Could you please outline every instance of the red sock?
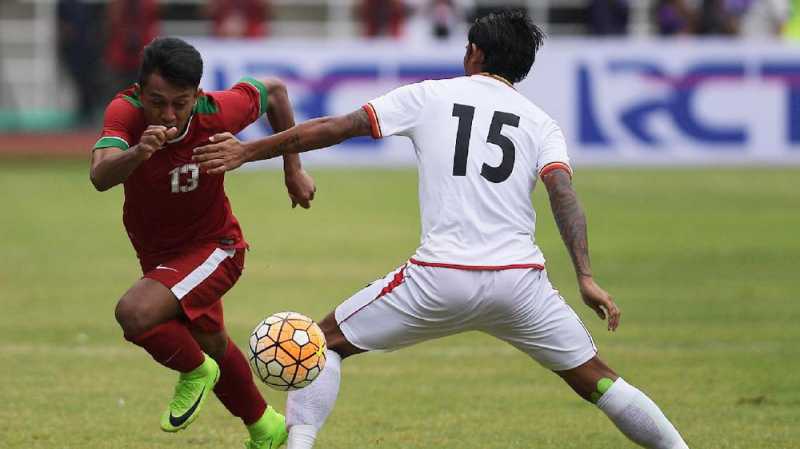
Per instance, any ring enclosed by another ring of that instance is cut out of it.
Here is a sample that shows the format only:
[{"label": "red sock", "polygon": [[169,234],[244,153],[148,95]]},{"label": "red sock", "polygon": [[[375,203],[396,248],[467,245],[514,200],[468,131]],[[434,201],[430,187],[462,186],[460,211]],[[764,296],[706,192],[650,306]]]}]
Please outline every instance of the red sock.
[{"label": "red sock", "polygon": [[143,348],[159,363],[167,367],[180,372],[188,372],[200,366],[204,361],[204,355],[199,345],[192,336],[187,327],[177,320],[170,320],[155,327],[139,335],[131,337],[125,336],[126,339]]},{"label": "red sock", "polygon": [[266,409],[266,403],[255,384],[253,378],[248,361],[229,337],[225,355],[219,365],[221,372],[220,378],[214,390],[215,394],[231,414],[242,419],[245,425],[249,425],[260,419]]}]

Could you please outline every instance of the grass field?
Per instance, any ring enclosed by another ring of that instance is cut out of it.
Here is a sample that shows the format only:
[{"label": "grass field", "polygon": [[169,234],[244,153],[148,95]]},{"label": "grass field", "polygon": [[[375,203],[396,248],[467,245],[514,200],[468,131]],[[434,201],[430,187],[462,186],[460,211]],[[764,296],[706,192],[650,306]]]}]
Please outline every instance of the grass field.
[{"label": "grass field", "polygon": [[[588,213],[593,263],[598,281],[615,295],[624,313],[619,332],[607,334],[602,324],[578,299],[571,269],[541,191],[533,198],[539,210],[538,240],[548,258],[549,275],[592,330],[605,361],[657,401],[695,449],[800,449],[800,307],[796,296],[800,281],[800,171],[796,170],[580,170],[575,181]],[[138,276],[137,264],[121,224],[121,188],[100,195],[89,185],[86,163],[66,162],[47,164],[3,161],[0,176],[3,211],[0,215],[0,448],[73,449],[241,448],[245,429],[213,399],[190,430],[173,436],[158,431],[158,416],[170,397],[175,376],[151,361],[143,351],[123,341],[112,314],[116,300]],[[509,347],[480,334],[465,334],[393,353],[361,356],[345,362],[339,402],[319,439],[319,448],[612,449],[636,447],[617,432],[600,411],[578,399],[559,379]],[[241,172],[228,177],[228,192],[251,246],[245,276],[226,298],[226,318],[231,334],[241,346],[254,325],[266,314],[290,308],[318,318],[359,288],[406,260],[418,243],[416,175],[413,171],[316,171],[319,195],[311,211],[290,210],[279,172]],[[267,398],[282,410],[286,394],[264,389]]]}]

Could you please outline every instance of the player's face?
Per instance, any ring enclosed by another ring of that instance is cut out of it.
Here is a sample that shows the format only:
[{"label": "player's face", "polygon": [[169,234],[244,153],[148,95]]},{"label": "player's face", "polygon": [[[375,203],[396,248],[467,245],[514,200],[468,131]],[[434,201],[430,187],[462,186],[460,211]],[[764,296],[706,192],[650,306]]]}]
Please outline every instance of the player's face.
[{"label": "player's face", "polygon": [[140,92],[141,101],[147,125],[161,125],[169,128],[175,127],[182,132],[188,121],[200,93],[200,89],[189,87],[178,87],[170,83],[157,73],[153,73],[149,76]]}]

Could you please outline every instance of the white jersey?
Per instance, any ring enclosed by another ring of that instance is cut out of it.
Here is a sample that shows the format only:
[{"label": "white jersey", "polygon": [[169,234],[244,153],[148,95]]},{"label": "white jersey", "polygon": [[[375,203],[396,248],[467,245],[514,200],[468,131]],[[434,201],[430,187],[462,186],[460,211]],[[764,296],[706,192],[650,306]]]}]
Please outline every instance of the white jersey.
[{"label": "white jersey", "polygon": [[553,119],[504,81],[484,74],[443,80],[427,81],[400,87],[364,105],[371,120],[373,137],[378,138],[393,135],[407,136],[412,140],[418,161],[421,226],[421,243],[412,259],[413,263],[476,269],[494,269],[522,267],[541,268],[544,264],[544,258],[534,239],[535,213],[530,199],[538,177],[546,170],[561,167],[571,172],[563,133]]}]

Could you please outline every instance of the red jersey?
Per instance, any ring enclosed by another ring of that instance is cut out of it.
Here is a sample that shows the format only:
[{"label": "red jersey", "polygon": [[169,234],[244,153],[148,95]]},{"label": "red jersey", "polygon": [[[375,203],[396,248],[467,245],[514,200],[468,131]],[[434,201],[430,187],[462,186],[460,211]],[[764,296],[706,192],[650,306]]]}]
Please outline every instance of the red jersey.
[{"label": "red jersey", "polygon": [[[257,80],[246,77],[227,91],[203,93],[199,98],[184,132],[139,165],[124,182],[124,194],[123,221],[132,244],[144,269],[153,268],[167,257],[198,244],[214,242],[225,248],[242,248],[247,246],[224,190],[224,175],[210,175],[200,172],[197,164],[192,162],[193,149],[208,143],[209,137],[222,132],[237,133],[256,120],[266,111],[267,99],[266,87]],[[141,103],[136,90],[132,87],[119,93],[106,109],[102,134],[94,149],[113,147],[125,150],[137,144],[146,126]]]}]

